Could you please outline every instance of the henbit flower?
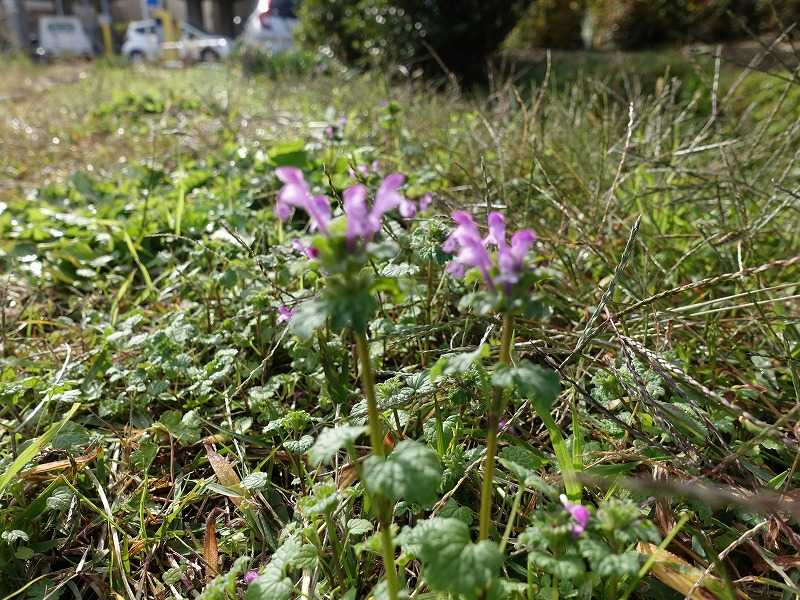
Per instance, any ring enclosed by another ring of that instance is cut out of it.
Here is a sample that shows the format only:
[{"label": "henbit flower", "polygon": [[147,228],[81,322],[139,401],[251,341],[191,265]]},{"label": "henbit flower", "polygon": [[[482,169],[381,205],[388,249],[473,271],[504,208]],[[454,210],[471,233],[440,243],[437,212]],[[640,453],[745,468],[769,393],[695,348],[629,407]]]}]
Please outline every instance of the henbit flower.
[{"label": "henbit flower", "polygon": [[244,582],[247,586],[248,585],[254,581],[259,575],[258,571],[254,570],[249,570],[244,576]]},{"label": "henbit flower", "polygon": [[442,246],[443,251],[451,254],[458,253],[454,260],[450,262],[446,268],[447,272],[456,277],[462,277],[467,268],[478,267],[486,283],[490,288],[494,290],[494,283],[489,272],[492,266],[491,259],[476,224],[470,215],[463,211],[454,211],[451,216],[457,224],[456,228],[445,241]]},{"label": "henbit flower", "polygon": [[[453,254],[458,249],[458,254],[448,266],[447,271],[458,277],[463,275],[466,269],[472,267],[478,267],[491,290],[498,284],[502,284],[507,291],[520,280],[524,270],[524,260],[536,238],[534,232],[527,229],[519,231],[512,236],[511,245],[507,244],[504,216],[497,212],[491,212],[488,217],[489,234],[482,239],[477,227],[470,215],[462,211],[456,211],[451,215],[458,225],[442,246],[445,252]],[[492,260],[487,249],[492,245],[497,247],[497,262],[499,274],[493,278],[490,274]]]},{"label": "henbit flower", "polygon": [[489,234],[484,241],[487,245],[492,244],[498,248],[498,263],[500,274],[495,278],[496,282],[509,286],[518,282],[522,275],[524,268],[524,259],[537,238],[532,230],[526,229],[517,232],[512,236],[510,247],[506,242],[505,221],[503,215],[497,212],[491,212],[488,218]]},{"label": "henbit flower", "polygon": [[571,533],[573,538],[579,537],[587,528],[591,515],[587,507],[580,504],[576,504],[569,501],[563,493],[560,497],[562,504],[570,515],[572,519]]},{"label": "henbit flower", "polygon": [[280,306],[277,311],[278,315],[276,319],[276,324],[280,324],[289,321],[294,315],[294,310],[286,306]]},{"label": "henbit flower", "polygon": [[292,240],[291,246],[294,250],[299,253],[304,255],[310,259],[314,259],[318,257],[319,251],[311,245],[306,243],[299,239],[296,238]]},{"label": "henbit flower", "polygon": [[380,231],[383,215],[397,207],[404,218],[409,218],[416,213],[416,207],[398,191],[405,181],[405,177],[397,172],[385,177],[377,192],[374,204],[370,210],[367,203],[367,189],[363,184],[358,184],[345,189],[343,196],[344,200],[343,205],[347,220],[346,240],[351,244],[358,238],[368,242]]},{"label": "henbit flower", "polygon": [[432,195],[429,193],[425,193],[419,200],[419,211],[425,211],[429,208],[432,203]]},{"label": "henbit flower", "polygon": [[285,221],[290,217],[295,207],[300,208],[308,214],[311,220],[311,231],[317,229],[326,234],[328,224],[331,219],[331,208],[328,198],[323,195],[312,196],[310,189],[300,170],[294,167],[278,167],[275,172],[277,177],[285,184],[279,192],[275,212],[280,220]]}]

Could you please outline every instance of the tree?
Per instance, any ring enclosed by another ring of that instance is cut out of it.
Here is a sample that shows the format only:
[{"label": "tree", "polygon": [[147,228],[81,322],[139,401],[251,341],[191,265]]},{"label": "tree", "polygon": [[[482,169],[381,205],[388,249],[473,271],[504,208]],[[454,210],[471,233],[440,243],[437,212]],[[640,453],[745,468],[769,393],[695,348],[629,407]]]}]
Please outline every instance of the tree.
[{"label": "tree", "polygon": [[508,0],[502,3],[483,0],[306,0],[301,7],[302,35],[308,44],[328,47],[342,60],[358,64],[397,63],[422,68],[431,75],[452,73],[468,84],[485,78],[487,61],[500,45],[533,0]]}]

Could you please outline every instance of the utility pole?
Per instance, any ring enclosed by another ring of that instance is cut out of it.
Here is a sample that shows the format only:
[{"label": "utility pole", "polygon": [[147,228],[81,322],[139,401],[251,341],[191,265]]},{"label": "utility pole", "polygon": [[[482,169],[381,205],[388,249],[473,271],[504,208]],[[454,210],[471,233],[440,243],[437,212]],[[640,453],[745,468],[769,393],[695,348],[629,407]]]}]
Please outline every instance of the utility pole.
[{"label": "utility pole", "polygon": [[26,8],[23,0],[12,0],[11,5],[14,12],[13,17],[13,21],[16,32],[16,39],[18,47],[21,51],[26,52],[30,49],[30,39],[28,27],[28,17]]}]

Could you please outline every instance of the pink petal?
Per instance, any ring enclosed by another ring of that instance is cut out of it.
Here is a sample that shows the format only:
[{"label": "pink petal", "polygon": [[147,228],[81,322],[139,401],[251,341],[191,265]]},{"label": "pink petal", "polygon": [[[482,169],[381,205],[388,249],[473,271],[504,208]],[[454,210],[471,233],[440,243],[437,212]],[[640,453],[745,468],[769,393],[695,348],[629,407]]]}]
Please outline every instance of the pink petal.
[{"label": "pink petal", "polygon": [[343,194],[344,200],[344,211],[347,217],[347,224],[346,239],[351,243],[357,238],[367,239],[371,237],[369,219],[369,213],[366,201],[367,189],[364,185],[359,184],[345,189]]},{"label": "pink petal", "polygon": [[254,570],[249,570],[244,576],[244,583],[248,585],[254,581],[259,575],[258,571]]},{"label": "pink petal", "polygon": [[279,167],[275,169],[275,173],[279,180],[286,184],[294,184],[302,186],[306,186],[303,174],[301,170],[295,167]]},{"label": "pink petal", "polygon": [[292,318],[294,314],[294,310],[291,309],[285,306],[282,306],[277,309],[278,315],[276,319],[276,324],[280,324],[288,321]]},{"label": "pink petal", "polygon": [[488,216],[488,220],[489,234],[484,242],[494,244],[500,249],[504,248],[506,244],[505,223],[503,215],[498,212],[491,212]]},{"label": "pink petal", "polygon": [[413,202],[406,199],[403,199],[400,204],[399,208],[399,212],[402,217],[406,219],[413,218],[416,214],[417,210],[416,206]]},{"label": "pink petal", "polygon": [[531,230],[526,229],[516,232],[511,239],[511,250],[512,254],[517,261],[522,261],[527,253],[536,241],[536,234]]},{"label": "pink petal", "polygon": [[419,200],[419,208],[421,212],[427,210],[432,203],[432,195],[429,193],[424,194]]}]

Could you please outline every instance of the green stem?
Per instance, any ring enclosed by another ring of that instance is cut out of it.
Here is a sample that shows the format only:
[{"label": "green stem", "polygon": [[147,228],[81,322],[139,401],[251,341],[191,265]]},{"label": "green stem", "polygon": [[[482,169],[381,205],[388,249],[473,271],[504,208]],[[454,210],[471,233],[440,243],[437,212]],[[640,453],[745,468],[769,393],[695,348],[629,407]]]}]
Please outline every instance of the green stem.
[{"label": "green stem", "polygon": [[334,563],[336,571],[340,578],[340,583],[343,587],[346,585],[348,578],[345,573],[341,564],[346,563],[346,558],[340,542],[336,526],[330,513],[325,513],[324,517],[326,526],[334,553]]},{"label": "green stem", "polygon": [[[368,424],[373,454],[379,457],[384,457],[383,432],[376,400],[374,374],[370,357],[368,343],[364,334],[356,332],[355,337],[357,354],[361,369],[361,377],[363,390],[367,400],[368,418]],[[392,520],[392,511],[388,500],[383,497],[376,497],[375,502],[381,527],[382,550],[386,575],[388,596],[390,600],[397,600],[399,589],[391,528]]]},{"label": "green stem", "polygon": [[[497,431],[503,404],[502,389],[496,388],[488,416],[488,421],[486,453],[482,486],[479,525],[479,540],[488,539],[491,511],[494,465],[497,447]],[[499,358],[500,362],[506,365],[510,364],[510,358],[514,324],[513,314],[508,312],[503,314],[503,323]]]}]

